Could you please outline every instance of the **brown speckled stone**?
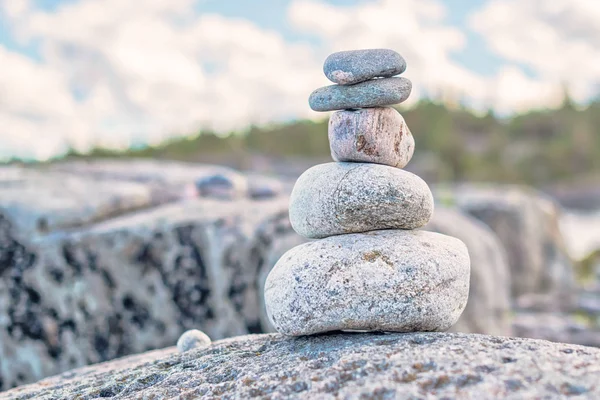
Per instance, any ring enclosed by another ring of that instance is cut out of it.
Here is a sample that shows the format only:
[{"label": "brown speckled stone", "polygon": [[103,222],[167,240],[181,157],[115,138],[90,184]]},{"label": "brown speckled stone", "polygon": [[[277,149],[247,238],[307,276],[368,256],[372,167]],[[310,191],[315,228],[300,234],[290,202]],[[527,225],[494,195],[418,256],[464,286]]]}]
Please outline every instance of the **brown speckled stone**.
[{"label": "brown speckled stone", "polygon": [[400,168],[406,166],[412,157],[415,145],[414,139],[403,118],[396,110],[390,107],[378,107],[361,109],[337,111],[330,116],[328,133],[332,158],[336,161],[345,162],[362,162],[382,164]]},{"label": "brown speckled stone", "polygon": [[265,284],[265,301],[267,313],[274,327],[281,333],[294,336],[307,335],[338,330],[397,331],[403,332],[422,331],[444,331],[451,327],[458,319],[466,305],[468,296],[470,263],[467,248],[460,240],[433,232],[387,230],[362,234],[340,235],[300,245],[284,254],[269,275]]},{"label": "brown speckled stone", "polygon": [[293,228],[301,235],[311,238],[321,238],[339,234],[364,232],[383,229],[415,229],[423,226],[430,220],[434,206],[432,194],[426,183],[419,177],[404,170],[384,165],[363,163],[328,163],[315,166],[304,172],[296,182],[290,200],[290,220]]}]

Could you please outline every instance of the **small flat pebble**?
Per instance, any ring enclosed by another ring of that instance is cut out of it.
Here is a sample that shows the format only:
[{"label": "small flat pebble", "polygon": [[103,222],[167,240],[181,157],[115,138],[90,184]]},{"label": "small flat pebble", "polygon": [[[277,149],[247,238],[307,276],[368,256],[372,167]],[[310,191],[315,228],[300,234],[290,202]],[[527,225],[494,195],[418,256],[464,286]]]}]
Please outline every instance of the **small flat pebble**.
[{"label": "small flat pebble", "polygon": [[407,99],[411,93],[412,85],[411,81],[402,77],[393,77],[391,78],[375,79],[348,86],[338,85],[333,85],[320,88],[314,91],[309,98],[309,106],[315,111],[328,111],[360,108],[388,106],[401,103]]},{"label": "small flat pebble", "polygon": [[211,344],[211,340],[204,332],[195,329],[186,331],[177,341],[177,348],[179,352],[184,352],[198,348],[209,346]]},{"label": "small flat pebble", "polygon": [[215,198],[215,199],[230,200],[235,198],[237,193],[238,188],[236,187],[236,183],[232,177],[225,174],[218,174],[204,176],[195,181],[195,186],[198,197]]},{"label": "small flat pebble", "polygon": [[401,169],[378,164],[360,163],[336,163],[332,162],[311,167],[300,176],[295,185],[291,194],[289,215],[292,226],[297,233],[308,238],[321,238],[334,235],[363,232],[384,229],[414,229],[424,226],[431,218],[434,206],[432,194],[427,184],[420,177]]},{"label": "small flat pebble", "polygon": [[297,336],[340,330],[392,331],[404,332],[421,331],[444,331],[451,327],[459,318],[467,302],[469,290],[470,262],[466,246],[458,239],[432,232],[387,230],[360,234],[340,235],[299,245],[283,255],[268,276],[265,285],[265,302],[267,314],[276,330],[286,335]]},{"label": "small flat pebble", "polygon": [[367,49],[363,50],[357,50],[336,52],[327,57],[324,64],[324,72],[328,79],[335,83],[342,85],[351,85],[375,78],[390,77],[400,74],[406,70],[406,63],[403,57],[395,51],[388,49]]},{"label": "small flat pebble", "polygon": [[328,133],[332,158],[336,161],[363,162],[382,164],[400,168],[406,166],[412,157],[415,144],[414,139],[402,116],[392,107],[376,107],[353,110],[344,110],[335,112],[330,116]]}]

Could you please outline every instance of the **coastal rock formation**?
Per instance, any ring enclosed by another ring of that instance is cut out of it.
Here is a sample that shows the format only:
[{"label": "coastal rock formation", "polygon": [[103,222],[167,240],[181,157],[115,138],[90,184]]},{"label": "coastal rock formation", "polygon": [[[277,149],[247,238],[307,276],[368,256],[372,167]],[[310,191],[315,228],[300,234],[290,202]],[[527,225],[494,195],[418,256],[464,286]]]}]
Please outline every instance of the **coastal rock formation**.
[{"label": "coastal rock formation", "polygon": [[270,253],[274,237],[287,226],[279,221],[287,218],[287,202],[285,198],[257,201],[244,200],[225,202],[199,198],[159,206],[75,228],[58,230],[59,222],[70,224],[72,215],[67,213],[62,220],[49,219],[54,230],[46,234],[32,233],[35,224],[27,224],[48,212],[36,203],[27,208],[20,204],[20,213],[31,217],[18,219],[10,205],[0,209],[0,322],[0,388],[5,389],[69,369],[173,344],[186,329],[200,328],[215,339],[262,331],[258,277]]},{"label": "coastal rock formation", "polygon": [[6,400],[34,399],[38,400],[115,398],[124,399],[220,399],[241,398],[304,399],[308,398],[331,399],[458,398],[462,399],[535,398],[561,398],[600,399],[600,349],[564,344],[557,344],[540,340],[451,333],[369,334],[363,333],[337,334],[295,338],[285,337],[277,334],[244,336],[215,342],[210,346],[181,353],[172,348],[117,360],[72,371],[0,394],[0,398]]}]

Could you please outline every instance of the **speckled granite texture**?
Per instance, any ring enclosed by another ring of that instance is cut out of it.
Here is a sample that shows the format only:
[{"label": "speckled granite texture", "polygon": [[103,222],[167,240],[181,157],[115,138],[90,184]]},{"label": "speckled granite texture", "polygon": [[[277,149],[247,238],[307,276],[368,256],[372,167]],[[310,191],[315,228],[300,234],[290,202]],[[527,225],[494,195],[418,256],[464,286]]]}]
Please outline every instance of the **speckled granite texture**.
[{"label": "speckled granite texture", "polygon": [[[2,174],[0,197],[0,389],[6,389],[73,368],[148,350],[173,345],[186,329],[200,328],[214,339],[249,333],[261,332],[259,279],[272,265],[265,265],[278,238],[292,232],[287,217],[287,198],[252,201],[246,197],[228,202],[199,198],[170,203],[154,196],[153,190],[160,187],[161,179],[169,180],[169,167],[151,169],[143,180],[135,168],[124,168],[103,176],[91,166],[73,167],[77,174],[70,174],[68,165],[62,165],[63,171],[41,171],[12,169],[12,173]],[[186,182],[179,166],[175,166],[173,181]],[[184,185],[173,185],[167,188],[174,199]],[[201,168],[190,169],[187,178],[201,176]],[[299,244],[304,240],[293,234],[290,245]]]},{"label": "speckled granite texture", "polygon": [[329,111],[358,108],[387,106],[402,103],[409,97],[412,89],[412,84],[410,80],[400,77],[394,77],[366,81],[349,86],[333,85],[320,88],[311,93],[309,100],[310,107],[315,111]]},{"label": "speckled granite texture", "polygon": [[296,232],[308,238],[322,238],[334,235],[363,232],[386,229],[414,229],[424,226],[430,219],[434,210],[433,196],[426,182],[416,175],[401,169],[379,164],[359,163],[326,163],[311,167],[300,176],[293,189],[290,200],[289,213],[291,223]]},{"label": "speckled granite texture", "polygon": [[251,399],[477,399],[600,399],[600,349],[535,340],[467,334],[433,333],[387,334],[336,334],[288,339],[279,335],[254,335],[223,340],[208,347],[179,354],[172,348],[76,370],[1,394],[0,399],[10,400],[93,399],[99,398],[132,399]]},{"label": "speckled granite texture", "polygon": [[295,336],[306,335],[337,330],[356,330],[410,332],[447,330],[457,321],[466,305],[469,291],[469,256],[466,246],[458,239],[437,233],[418,231],[385,230],[359,234],[339,235],[297,246],[283,255],[271,272],[265,284],[265,300],[269,317],[279,333]]}]

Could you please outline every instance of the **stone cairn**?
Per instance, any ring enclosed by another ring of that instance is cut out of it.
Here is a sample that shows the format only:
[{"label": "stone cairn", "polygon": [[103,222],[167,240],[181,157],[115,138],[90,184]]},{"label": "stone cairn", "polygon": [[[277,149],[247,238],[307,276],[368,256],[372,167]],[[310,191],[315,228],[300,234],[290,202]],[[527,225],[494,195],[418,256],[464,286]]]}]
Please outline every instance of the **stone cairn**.
[{"label": "stone cairn", "polygon": [[407,78],[395,77],[406,70],[405,60],[395,51],[382,49],[337,52],[329,56],[324,63],[325,76],[336,84],[315,90],[309,97],[310,107],[316,111],[335,111],[329,120],[328,133],[333,162],[314,166],[303,173],[295,184],[290,201],[290,221],[296,232],[308,238],[319,239],[298,246],[285,253],[270,272],[265,284],[265,305],[270,321],[277,331],[290,336],[308,335],[332,331],[445,331],[457,321],[468,301],[470,262],[466,246],[459,239],[432,232],[414,230],[425,225],[432,217],[434,205],[431,190],[421,178],[402,169],[411,159],[414,149],[414,139],[403,118],[391,105],[406,101],[413,85]]}]

